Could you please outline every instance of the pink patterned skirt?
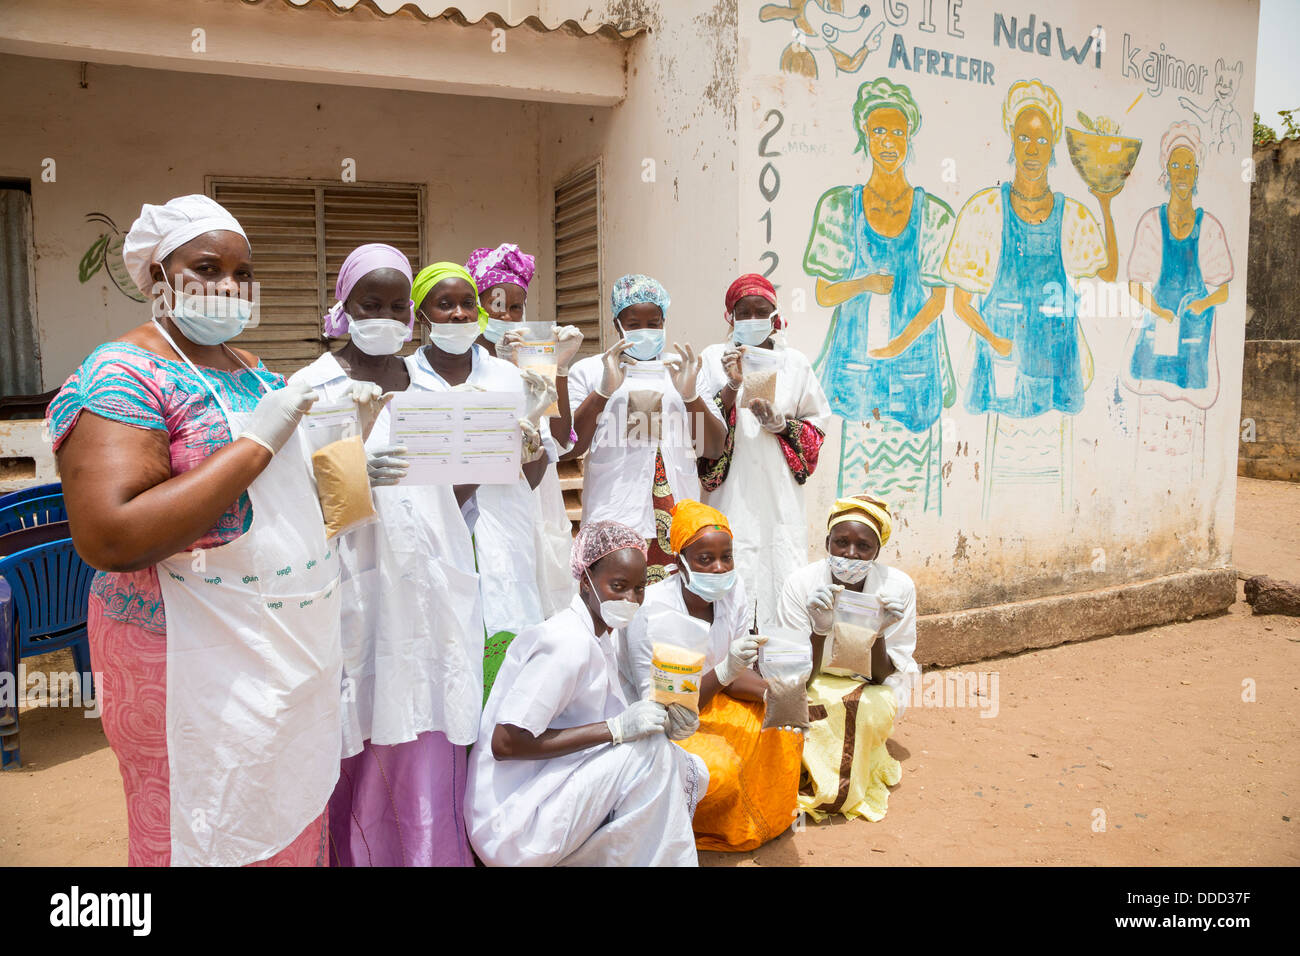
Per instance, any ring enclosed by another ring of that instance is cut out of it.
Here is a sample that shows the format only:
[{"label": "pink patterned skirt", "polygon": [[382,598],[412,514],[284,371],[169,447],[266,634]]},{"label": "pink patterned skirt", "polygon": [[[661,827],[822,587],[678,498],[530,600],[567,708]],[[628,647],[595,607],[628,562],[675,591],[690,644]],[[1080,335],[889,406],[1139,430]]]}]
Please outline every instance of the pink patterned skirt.
[{"label": "pink patterned skirt", "polygon": [[[89,603],[88,628],[93,670],[100,676],[98,686],[103,728],[122,774],[128,817],[128,866],[169,866],[171,861],[170,832],[170,783],[166,728],[166,635],[150,628],[113,619],[105,614],[101,595],[92,592]],[[327,814],[323,811],[286,849],[252,866],[325,866],[327,858]]]}]

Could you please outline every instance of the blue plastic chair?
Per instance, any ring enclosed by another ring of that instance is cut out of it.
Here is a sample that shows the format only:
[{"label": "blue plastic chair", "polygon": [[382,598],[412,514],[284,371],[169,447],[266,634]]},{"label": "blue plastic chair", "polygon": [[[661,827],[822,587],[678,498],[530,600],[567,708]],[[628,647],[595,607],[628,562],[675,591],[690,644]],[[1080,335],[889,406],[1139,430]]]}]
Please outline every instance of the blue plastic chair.
[{"label": "blue plastic chair", "polygon": [[0,508],[0,534],[6,534],[18,530],[52,522],[67,520],[67,514],[62,493],[22,500]]},{"label": "blue plastic chair", "polygon": [[17,674],[15,665],[12,620],[12,593],[7,581],[0,577],[0,674],[9,674],[14,693],[12,698],[8,695],[0,696],[0,770],[9,768],[11,764],[16,767],[21,765],[18,738]]},{"label": "blue plastic chair", "polygon": [[45,497],[62,493],[61,482],[54,482],[30,487],[5,494],[0,496],[0,511],[8,506],[24,500],[35,498]]},{"label": "blue plastic chair", "polygon": [[[7,645],[16,649],[12,666],[24,658],[66,648],[71,648],[83,703],[92,699],[94,692],[87,627],[88,597],[94,570],[79,557],[70,538],[26,549],[0,559],[0,582],[7,582],[12,594],[9,604],[12,610],[5,609],[5,627],[11,626],[14,636]],[[17,715],[16,708],[13,714],[13,752],[3,751],[3,765],[19,761],[16,739]]]}]

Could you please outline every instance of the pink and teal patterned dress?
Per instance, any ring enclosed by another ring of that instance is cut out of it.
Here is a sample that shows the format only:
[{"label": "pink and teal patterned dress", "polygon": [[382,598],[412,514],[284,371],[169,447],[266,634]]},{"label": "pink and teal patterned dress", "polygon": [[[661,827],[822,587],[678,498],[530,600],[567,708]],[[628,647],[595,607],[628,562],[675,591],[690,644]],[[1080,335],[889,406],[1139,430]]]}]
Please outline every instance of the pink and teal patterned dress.
[{"label": "pink and teal patterned dress", "polygon": [[[91,587],[88,623],[93,669],[99,674],[103,728],[120,765],[127,803],[130,865],[163,866],[170,864],[170,799],[166,723],[166,615],[155,567],[133,572],[98,572]],[[97,347],[63,385],[48,409],[49,428],[56,452],[85,411],[128,426],[167,432],[172,476],[190,470],[232,440],[227,421],[208,386],[183,362],[165,358],[133,344],[117,341]],[[228,371],[205,368],[202,373],[233,413],[252,411],[266,388],[284,388],[284,378],[259,364],[257,368]],[[259,865],[323,865],[326,858],[324,813],[287,848]],[[212,548],[232,541],[251,527],[253,515],[248,495],[242,495],[191,548]]]}]

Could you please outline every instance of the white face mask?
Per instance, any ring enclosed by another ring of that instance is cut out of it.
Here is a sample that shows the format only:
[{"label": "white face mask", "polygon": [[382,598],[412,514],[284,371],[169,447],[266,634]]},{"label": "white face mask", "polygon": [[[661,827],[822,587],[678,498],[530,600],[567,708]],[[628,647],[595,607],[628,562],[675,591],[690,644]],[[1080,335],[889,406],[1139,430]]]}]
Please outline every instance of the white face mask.
[{"label": "white face mask", "polygon": [[[623,628],[629,625],[640,608],[640,604],[624,599],[610,601],[606,600],[599,602],[600,615],[605,624],[612,630]],[[585,572],[592,594],[600,596],[590,578],[589,573]]]},{"label": "white face mask", "polygon": [[352,341],[363,353],[374,356],[396,354],[410,335],[410,328],[404,323],[390,319],[363,319],[357,320],[344,313],[347,317],[348,331]]},{"label": "white face mask", "polygon": [[254,309],[253,302],[228,296],[210,295],[195,295],[174,291],[164,275],[164,281],[171,292],[175,303],[169,310],[171,317],[185,337],[196,344],[206,346],[219,345],[239,335],[250,322]]},{"label": "white face mask", "polygon": [[773,319],[745,319],[735,320],[733,327],[733,343],[738,345],[759,346],[773,333]]},{"label": "white face mask", "polygon": [[480,332],[477,321],[461,323],[430,323],[430,338],[433,345],[442,351],[451,354],[463,354],[470,350]]},{"label": "white face mask", "polygon": [[522,324],[507,320],[496,318],[489,318],[487,325],[483,333],[486,338],[495,345],[500,343],[505,334],[513,329],[517,329]]},{"label": "white face mask", "polygon": [[874,564],[874,560],[860,560],[834,555],[828,555],[829,566],[834,578],[847,584],[858,584],[866,578]]}]

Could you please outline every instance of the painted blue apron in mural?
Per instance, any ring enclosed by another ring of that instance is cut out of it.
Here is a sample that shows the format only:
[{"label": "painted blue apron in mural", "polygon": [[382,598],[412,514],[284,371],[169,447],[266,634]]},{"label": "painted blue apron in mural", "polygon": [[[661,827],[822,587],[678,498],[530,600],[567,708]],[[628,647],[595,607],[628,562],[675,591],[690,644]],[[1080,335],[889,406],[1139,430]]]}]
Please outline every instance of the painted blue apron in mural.
[{"label": "painted blue apron in mural", "polygon": [[[936,320],[900,355],[892,359],[874,359],[868,356],[868,317],[872,293],[864,293],[839,305],[818,372],[833,413],[851,421],[873,420],[877,409],[881,418],[895,420],[914,433],[927,430],[938,420],[943,406],[943,386],[940,370],[940,320]],[[920,230],[925,204],[925,191],[914,187],[911,213],[903,231],[893,238],[881,235],[869,225],[863,207],[863,185],[853,187],[855,255],[852,277],[861,277],[884,271],[895,277],[889,300],[890,339],[898,337],[929,297],[929,290],[920,283]]]},{"label": "painted blue apron in mural", "polygon": [[993,412],[1016,418],[1034,417],[1053,409],[1074,414],[1084,407],[1084,391],[1074,293],[1067,278],[1062,257],[1061,234],[1065,200],[1061,193],[1055,193],[1052,213],[1040,224],[1025,223],[1012,209],[1008,183],[1002,184],[1003,233],[1001,254],[995,283],[980,305],[981,316],[996,335],[1013,340],[1013,351],[1005,358],[996,354],[984,338],[978,336],[966,406],[972,413]]},{"label": "painted blue apron in mural", "polygon": [[1178,326],[1178,347],[1176,355],[1160,355],[1155,352],[1156,323],[1166,321],[1147,311],[1130,362],[1131,375],[1138,379],[1155,379],[1171,383],[1183,388],[1206,388],[1209,380],[1208,360],[1214,311],[1212,306],[1196,316],[1186,309],[1186,304],[1205,296],[1209,290],[1203,280],[1199,259],[1199,241],[1203,209],[1196,209],[1192,231],[1182,240],[1173,238],[1168,221],[1168,205],[1163,204],[1159,216],[1162,233],[1162,251],[1160,275],[1153,292],[1158,305],[1175,313]]}]

